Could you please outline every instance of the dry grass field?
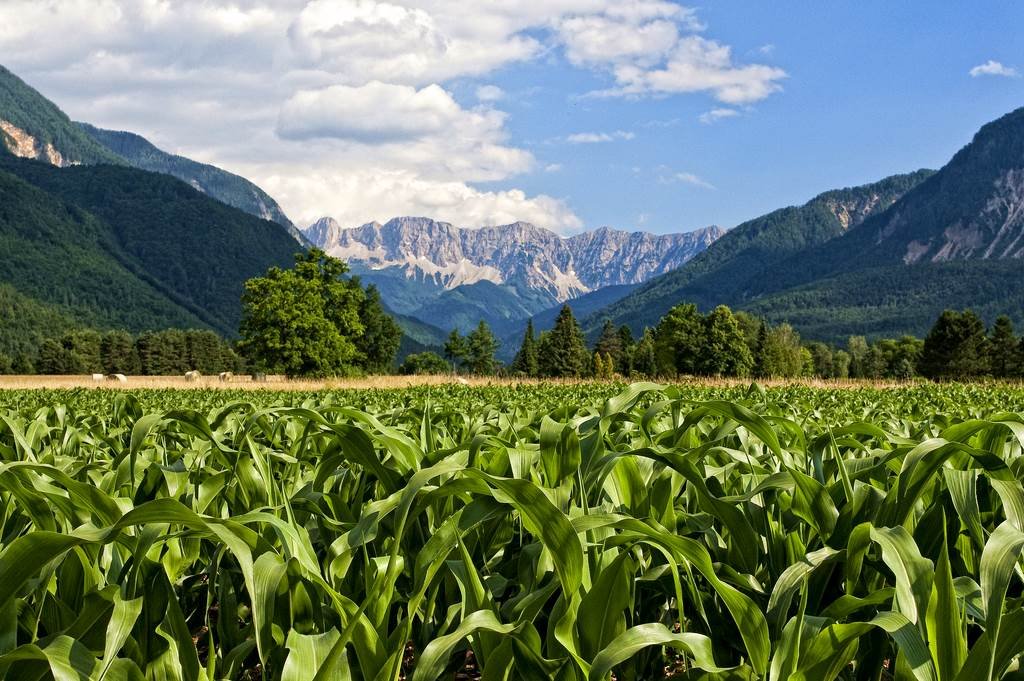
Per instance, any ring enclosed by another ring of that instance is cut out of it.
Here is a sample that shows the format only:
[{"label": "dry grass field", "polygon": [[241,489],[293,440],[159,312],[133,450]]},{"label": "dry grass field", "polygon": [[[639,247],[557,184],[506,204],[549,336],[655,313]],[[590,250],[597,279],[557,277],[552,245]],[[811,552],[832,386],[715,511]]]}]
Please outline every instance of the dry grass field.
[{"label": "dry grass field", "polygon": [[[40,375],[0,375],[0,390],[93,388],[108,389],[179,389],[212,388],[258,390],[289,390],[298,391],[352,389],[397,389],[420,386],[434,386],[458,384],[479,387],[483,386],[600,383],[595,379],[535,379],[489,376],[463,376],[441,375],[411,376],[391,375],[328,379],[291,379],[281,376],[268,376],[265,381],[255,381],[248,375],[235,376],[223,382],[216,376],[203,376],[191,381],[182,376],[128,376],[126,383],[108,379],[98,381],[87,375],[44,376]],[[794,379],[757,379],[758,383],[766,387],[801,385],[812,387],[885,388],[911,385],[921,381],[875,380],[827,380],[812,378]],[[747,385],[755,379],[748,378],[726,378],[686,377],[670,382],[697,386],[724,387]],[[619,377],[615,382],[628,383],[627,378]]]}]

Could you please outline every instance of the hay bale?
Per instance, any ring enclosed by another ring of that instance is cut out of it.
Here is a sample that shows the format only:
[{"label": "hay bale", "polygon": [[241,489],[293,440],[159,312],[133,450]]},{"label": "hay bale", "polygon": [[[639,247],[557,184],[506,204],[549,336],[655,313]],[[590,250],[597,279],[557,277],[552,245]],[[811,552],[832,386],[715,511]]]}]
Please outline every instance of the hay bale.
[{"label": "hay bale", "polygon": [[219,373],[219,381],[224,382],[230,381],[233,377],[233,373],[228,371]]},{"label": "hay bale", "polygon": [[117,374],[112,374],[108,376],[108,380],[112,380],[121,383],[127,383],[127,378],[124,374],[116,373]]},{"label": "hay bale", "polygon": [[185,377],[186,381],[190,382],[194,382],[198,380],[201,375],[198,371],[193,370],[185,373]]},{"label": "hay bale", "polygon": [[93,381],[99,382],[104,380],[105,376],[101,373],[93,373],[91,376]]}]

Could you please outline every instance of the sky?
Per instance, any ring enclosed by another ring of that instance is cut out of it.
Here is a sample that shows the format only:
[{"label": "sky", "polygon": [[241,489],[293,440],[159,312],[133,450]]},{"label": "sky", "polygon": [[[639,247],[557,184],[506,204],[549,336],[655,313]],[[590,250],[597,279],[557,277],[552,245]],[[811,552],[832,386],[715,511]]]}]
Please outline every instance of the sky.
[{"label": "sky", "polygon": [[730,227],[779,207],[802,203],[824,190],[866,183],[923,167],[939,168],[985,123],[1024,104],[1024,46],[1015,29],[1024,23],[1024,3],[708,1],[697,6],[658,0],[93,0],[0,0],[0,61],[63,108],[73,119],[141,134],[162,148],[239,173],[268,191],[300,227],[328,215],[347,227],[400,215],[427,216],[470,227],[524,220],[566,234],[603,226],[662,233],[686,231],[713,224]]}]

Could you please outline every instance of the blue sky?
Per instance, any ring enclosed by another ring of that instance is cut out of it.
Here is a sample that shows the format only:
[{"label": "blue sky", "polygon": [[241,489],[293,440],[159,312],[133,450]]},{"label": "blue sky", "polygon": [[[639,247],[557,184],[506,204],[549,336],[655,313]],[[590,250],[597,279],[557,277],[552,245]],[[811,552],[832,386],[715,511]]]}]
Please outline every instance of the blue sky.
[{"label": "blue sky", "polygon": [[[874,181],[892,173],[942,165],[985,123],[1024,104],[1024,78],[969,74],[971,69],[992,59],[1012,68],[1024,67],[1024,44],[1006,27],[1024,25],[1024,5],[1012,3],[816,3],[822,9],[808,13],[806,3],[713,2],[700,6],[699,15],[708,25],[707,33],[731,45],[737,57],[772,64],[787,71],[781,91],[739,110],[741,115],[701,124],[699,115],[721,105],[705,92],[642,100],[581,100],[571,95],[602,87],[605,79],[560,61],[509,67],[492,80],[510,92],[530,93],[507,104],[513,137],[529,141],[539,158],[562,165],[559,173],[535,173],[517,182],[528,191],[570,197],[570,205],[589,227],[602,224],[659,231],[686,230],[713,223],[729,227],[784,205],[800,203],[825,190]],[[543,143],[578,130],[635,132],[634,139],[578,146]],[[694,173],[715,188],[658,181],[673,171]]]},{"label": "blue sky", "polygon": [[1024,10],[1019,3],[824,3],[712,1],[695,6],[662,0],[509,0],[469,3],[457,0],[5,0],[0,7],[0,54],[4,63],[79,120],[141,133],[163,148],[240,172],[270,192],[300,226],[328,214],[348,226],[399,215],[426,215],[469,227],[523,219],[566,234],[603,225],[668,233],[716,224],[727,227],[833,188],[871,182],[890,174],[941,165],[983,124],[1024,104],[1024,49],[1015,29],[1024,23]]}]

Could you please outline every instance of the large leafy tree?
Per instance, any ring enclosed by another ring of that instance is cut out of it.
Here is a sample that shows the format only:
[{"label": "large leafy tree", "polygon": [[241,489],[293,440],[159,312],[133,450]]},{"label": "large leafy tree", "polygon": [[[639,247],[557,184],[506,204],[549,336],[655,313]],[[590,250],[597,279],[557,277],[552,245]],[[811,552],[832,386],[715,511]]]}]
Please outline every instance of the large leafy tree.
[{"label": "large leafy tree", "polygon": [[742,329],[730,310],[727,306],[719,305],[704,320],[704,331],[701,350],[697,359],[696,368],[698,373],[709,375],[734,376],[748,376],[753,368],[754,362]]},{"label": "large leafy tree", "polygon": [[386,313],[376,286],[370,285],[366,289],[364,299],[360,307],[359,316],[364,328],[362,335],[356,339],[356,345],[362,357],[362,367],[367,371],[373,373],[385,373],[389,371],[401,342],[402,330],[392,317]]},{"label": "large leafy tree", "polygon": [[569,306],[563,304],[553,328],[542,336],[538,353],[539,370],[541,375],[552,377],[577,377],[589,375],[591,361],[583,333]]},{"label": "large leafy tree", "polygon": [[704,330],[703,320],[695,305],[690,303],[682,303],[673,307],[659,322],[655,330],[655,343],[659,373],[667,376],[698,373],[699,360]]},{"label": "large leafy tree", "polygon": [[939,317],[925,339],[919,367],[921,374],[930,378],[963,378],[983,375],[989,371],[987,340],[983,321],[971,309],[961,312],[946,310]]},{"label": "large leafy tree", "polygon": [[799,335],[790,325],[785,323],[766,331],[761,345],[758,366],[760,375],[771,377],[795,377],[803,374],[805,366],[805,357],[803,353]]},{"label": "large leafy tree", "polygon": [[359,314],[366,297],[358,281],[346,277],[348,265],[316,248],[297,255],[294,269],[271,268],[264,276],[246,281],[239,347],[253,365],[267,372],[280,372],[290,376],[329,376],[350,373],[359,368],[362,357],[357,344],[365,329]]}]

